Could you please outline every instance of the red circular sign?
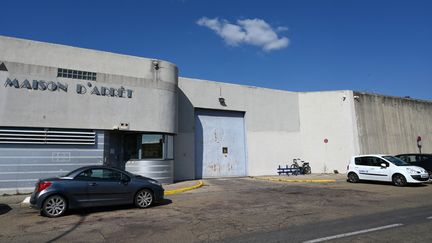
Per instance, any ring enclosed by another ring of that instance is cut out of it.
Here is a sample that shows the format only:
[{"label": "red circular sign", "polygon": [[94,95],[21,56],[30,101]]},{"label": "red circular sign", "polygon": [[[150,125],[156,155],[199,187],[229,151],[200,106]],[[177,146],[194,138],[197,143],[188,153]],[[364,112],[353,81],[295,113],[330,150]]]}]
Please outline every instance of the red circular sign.
[{"label": "red circular sign", "polygon": [[328,144],[326,143],[328,143],[328,139],[326,137],[324,140],[324,143]]}]

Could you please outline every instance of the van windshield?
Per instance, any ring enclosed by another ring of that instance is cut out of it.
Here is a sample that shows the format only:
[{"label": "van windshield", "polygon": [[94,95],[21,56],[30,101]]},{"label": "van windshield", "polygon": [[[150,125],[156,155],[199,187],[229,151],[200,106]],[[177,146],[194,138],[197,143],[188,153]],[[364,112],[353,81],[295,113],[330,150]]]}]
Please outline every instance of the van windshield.
[{"label": "van windshield", "polygon": [[398,166],[410,166],[412,165],[396,157],[392,156],[383,156],[383,158],[389,161],[395,165]]}]

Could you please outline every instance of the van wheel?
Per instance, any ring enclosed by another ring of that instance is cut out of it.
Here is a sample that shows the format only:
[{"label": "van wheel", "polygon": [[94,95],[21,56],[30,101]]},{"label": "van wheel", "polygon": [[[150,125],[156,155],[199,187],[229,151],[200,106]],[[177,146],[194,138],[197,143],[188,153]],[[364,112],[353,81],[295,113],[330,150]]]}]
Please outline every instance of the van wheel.
[{"label": "van wheel", "polygon": [[352,172],[348,174],[348,181],[352,183],[356,183],[359,182],[359,178],[357,174]]},{"label": "van wheel", "polygon": [[395,186],[406,186],[407,184],[406,178],[403,175],[399,174],[395,174],[394,176],[393,174],[392,181]]}]

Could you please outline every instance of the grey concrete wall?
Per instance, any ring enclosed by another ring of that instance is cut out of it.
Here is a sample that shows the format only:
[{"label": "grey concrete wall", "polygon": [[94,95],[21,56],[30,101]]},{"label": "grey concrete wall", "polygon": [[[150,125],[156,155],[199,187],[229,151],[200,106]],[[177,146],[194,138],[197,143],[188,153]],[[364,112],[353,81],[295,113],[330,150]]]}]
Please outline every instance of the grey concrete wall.
[{"label": "grey concrete wall", "polygon": [[[310,162],[313,173],[332,173],[336,170],[341,173],[345,173],[347,164],[352,156],[358,154],[359,148],[358,135],[354,109],[354,100],[352,91],[329,91],[325,92],[317,92],[299,93],[299,102],[300,118],[302,157],[300,158]],[[326,138],[328,143],[323,142]]]},{"label": "grey concrete wall", "polygon": [[[298,105],[298,94],[291,92],[253,87],[186,78],[179,78],[179,90],[178,101],[179,105],[178,134],[175,139],[175,180],[195,179],[194,136],[194,108],[240,111],[245,111],[247,157],[247,175],[262,175],[275,174],[277,166],[291,162],[293,158],[301,156],[299,112]],[[219,102],[220,97],[225,98],[226,106],[222,106]]]},{"label": "grey concrete wall", "polygon": [[423,101],[397,97],[394,97],[356,92],[355,94],[358,98],[355,103],[355,108],[359,133],[360,145],[360,152],[363,154],[381,153],[388,154],[411,153],[418,152],[416,141],[417,137],[421,135],[423,144],[423,152],[428,153],[432,153],[432,102]]},{"label": "grey concrete wall", "polygon": [[[72,47],[6,37],[0,37],[0,63],[4,62],[8,70],[0,72],[0,126],[47,127],[76,128],[103,129],[111,130],[123,123],[129,123],[129,130],[177,133],[177,93],[178,72],[176,66],[168,62]],[[30,81],[39,80],[58,82],[69,85],[67,92],[60,90],[53,91],[36,89],[18,88],[3,85],[7,79],[16,79],[21,83],[26,79]],[[93,72],[97,72],[97,81],[91,81],[57,77],[57,68],[63,68]],[[133,90],[132,98],[125,98],[96,95],[90,92],[93,87],[105,87],[118,89],[122,87]],[[84,85],[87,89],[86,94],[77,94],[76,85]],[[155,70],[154,61],[158,63],[159,68]]]}]

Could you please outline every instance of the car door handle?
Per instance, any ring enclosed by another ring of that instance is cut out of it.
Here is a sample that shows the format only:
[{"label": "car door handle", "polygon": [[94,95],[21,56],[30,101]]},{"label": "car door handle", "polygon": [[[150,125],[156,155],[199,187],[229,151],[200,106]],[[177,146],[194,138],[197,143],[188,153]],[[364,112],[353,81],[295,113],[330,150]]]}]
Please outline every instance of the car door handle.
[{"label": "car door handle", "polygon": [[89,186],[96,186],[98,184],[94,182],[91,183],[88,183]]}]

